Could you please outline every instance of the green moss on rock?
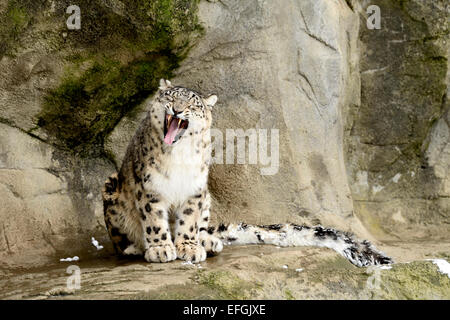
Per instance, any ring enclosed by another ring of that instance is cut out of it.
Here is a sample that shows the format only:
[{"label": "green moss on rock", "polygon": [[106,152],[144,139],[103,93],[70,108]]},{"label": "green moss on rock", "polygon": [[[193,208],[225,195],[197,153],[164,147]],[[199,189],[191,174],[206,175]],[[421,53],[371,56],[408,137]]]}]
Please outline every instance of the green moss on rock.
[{"label": "green moss on rock", "polygon": [[29,1],[17,1],[9,1],[4,12],[0,12],[0,58],[5,54],[9,53],[12,46],[22,32],[28,25],[30,21],[31,17],[29,10]]},{"label": "green moss on rock", "polygon": [[307,273],[307,277],[309,282],[323,285],[331,291],[336,292],[348,293],[355,294],[364,287],[368,277],[364,268],[359,268],[351,264],[348,260],[341,256],[337,256],[331,259],[326,259],[318,264],[315,268]]},{"label": "green moss on rock", "polygon": [[192,283],[187,284],[177,285],[169,285],[159,289],[155,290],[151,290],[144,292],[139,293],[130,297],[131,300],[193,300],[191,299],[200,300],[214,300],[221,299],[220,295],[214,290],[207,287],[203,285],[192,285]]},{"label": "green moss on rock", "polygon": [[255,291],[261,288],[261,285],[243,280],[236,275],[229,271],[219,270],[210,272],[204,271],[199,271],[196,280],[198,284],[205,286],[216,294],[219,299],[226,299],[241,300],[250,299],[255,296]]},{"label": "green moss on rock", "polygon": [[450,278],[446,275],[439,272],[436,265],[429,261],[419,261],[406,264],[397,264],[393,266],[391,270],[387,270],[381,273],[381,277],[379,283],[379,287],[372,291],[374,299],[450,299]]},{"label": "green moss on rock", "polygon": [[[78,3],[81,13],[81,30],[64,30],[67,34],[65,39],[66,59],[66,71],[59,86],[50,91],[44,99],[42,112],[38,115],[37,126],[44,129],[49,135],[51,140],[62,148],[72,150],[83,155],[97,150],[102,151],[104,138],[111,131],[124,115],[128,114],[146,98],[156,90],[160,78],[170,78],[174,69],[178,67],[180,62],[186,55],[193,39],[203,31],[196,18],[198,1],[164,0],[152,1],[148,0],[112,2],[107,6],[102,0],[91,1],[83,0]],[[58,4],[59,11],[64,10],[69,4],[68,0]]]}]

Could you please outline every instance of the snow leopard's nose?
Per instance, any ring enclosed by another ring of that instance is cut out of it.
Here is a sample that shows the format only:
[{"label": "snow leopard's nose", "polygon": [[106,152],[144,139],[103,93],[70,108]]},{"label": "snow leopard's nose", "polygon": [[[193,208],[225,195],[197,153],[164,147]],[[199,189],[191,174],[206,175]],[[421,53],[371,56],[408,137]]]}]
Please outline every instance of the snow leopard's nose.
[{"label": "snow leopard's nose", "polygon": [[174,104],[173,110],[175,114],[183,112],[185,108],[185,106],[180,104],[176,104],[175,106]]},{"label": "snow leopard's nose", "polygon": [[179,100],[181,101],[175,101],[173,105],[173,111],[176,113],[180,113],[182,112],[189,106],[187,102],[183,101]]}]

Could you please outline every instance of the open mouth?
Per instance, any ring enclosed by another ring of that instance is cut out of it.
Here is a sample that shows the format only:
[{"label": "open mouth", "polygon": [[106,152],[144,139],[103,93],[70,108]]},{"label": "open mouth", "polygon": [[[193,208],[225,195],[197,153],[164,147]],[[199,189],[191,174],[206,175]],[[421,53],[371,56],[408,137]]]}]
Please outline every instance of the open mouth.
[{"label": "open mouth", "polygon": [[181,136],[187,128],[189,124],[188,120],[184,120],[173,115],[167,114],[167,112],[165,116],[164,127],[164,142],[169,145],[171,145],[181,137]]}]

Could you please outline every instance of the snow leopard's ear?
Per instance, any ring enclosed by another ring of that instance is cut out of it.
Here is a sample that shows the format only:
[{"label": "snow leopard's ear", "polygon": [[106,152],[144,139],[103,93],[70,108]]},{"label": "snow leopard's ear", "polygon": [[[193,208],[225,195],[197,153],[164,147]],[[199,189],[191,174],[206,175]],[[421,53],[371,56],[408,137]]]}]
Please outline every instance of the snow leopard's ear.
[{"label": "snow leopard's ear", "polygon": [[166,90],[172,87],[172,85],[170,81],[169,80],[161,79],[160,80],[159,85],[159,89],[162,90]]},{"label": "snow leopard's ear", "polygon": [[217,100],[218,99],[216,95],[213,95],[209,96],[210,97],[204,99],[205,104],[210,107],[212,107],[216,104]]}]

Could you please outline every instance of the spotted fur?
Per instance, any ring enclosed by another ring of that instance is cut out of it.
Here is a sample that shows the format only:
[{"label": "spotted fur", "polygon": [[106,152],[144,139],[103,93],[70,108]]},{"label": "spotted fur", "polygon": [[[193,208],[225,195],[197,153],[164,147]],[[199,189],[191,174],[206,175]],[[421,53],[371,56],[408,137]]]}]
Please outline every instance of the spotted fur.
[{"label": "spotted fur", "polygon": [[373,265],[389,264],[393,262],[392,259],[386,256],[381,252],[376,250],[367,240],[361,241],[356,239],[349,233],[338,231],[334,229],[318,226],[310,227],[301,225],[291,224],[255,225],[242,224],[221,224],[216,227],[209,228],[208,232],[223,240],[226,245],[269,244],[282,247],[295,246],[305,246],[326,247],[334,250],[346,258],[355,265],[361,267]]},{"label": "spotted fur", "polygon": [[[151,104],[149,112],[129,144],[122,166],[118,174],[113,174],[105,183],[103,190],[105,221],[112,242],[119,253],[127,255],[144,255],[146,260],[153,262],[167,262],[178,258],[189,261],[198,262],[205,260],[207,252],[214,254],[222,251],[222,242],[217,238],[205,232],[209,221],[210,197],[207,187],[208,171],[211,155],[211,140],[209,130],[211,123],[211,109],[217,100],[216,95],[205,98],[196,92],[182,87],[173,86],[169,81],[161,80],[160,87]],[[170,123],[178,121],[179,132],[171,145],[164,142],[170,116]],[[188,124],[181,129],[180,123]]]},{"label": "spotted fur", "polygon": [[210,209],[211,200],[207,185],[208,173],[211,157],[211,139],[209,131],[211,124],[211,110],[217,99],[214,95],[207,98],[192,90],[172,85],[169,81],[161,79],[160,87],[152,102],[147,116],[143,121],[130,143],[119,172],[108,178],[103,188],[103,195],[105,222],[111,239],[118,253],[125,255],[143,255],[148,262],[168,262],[178,258],[189,261],[198,262],[205,260],[207,254],[217,254],[223,250],[223,241],[227,244],[269,244],[281,246],[313,246],[326,247],[336,250],[354,264],[360,266],[391,263],[391,259],[379,252],[367,241],[358,241],[346,233],[319,226],[311,227],[288,224],[283,224],[256,226],[242,223],[209,227]]}]

